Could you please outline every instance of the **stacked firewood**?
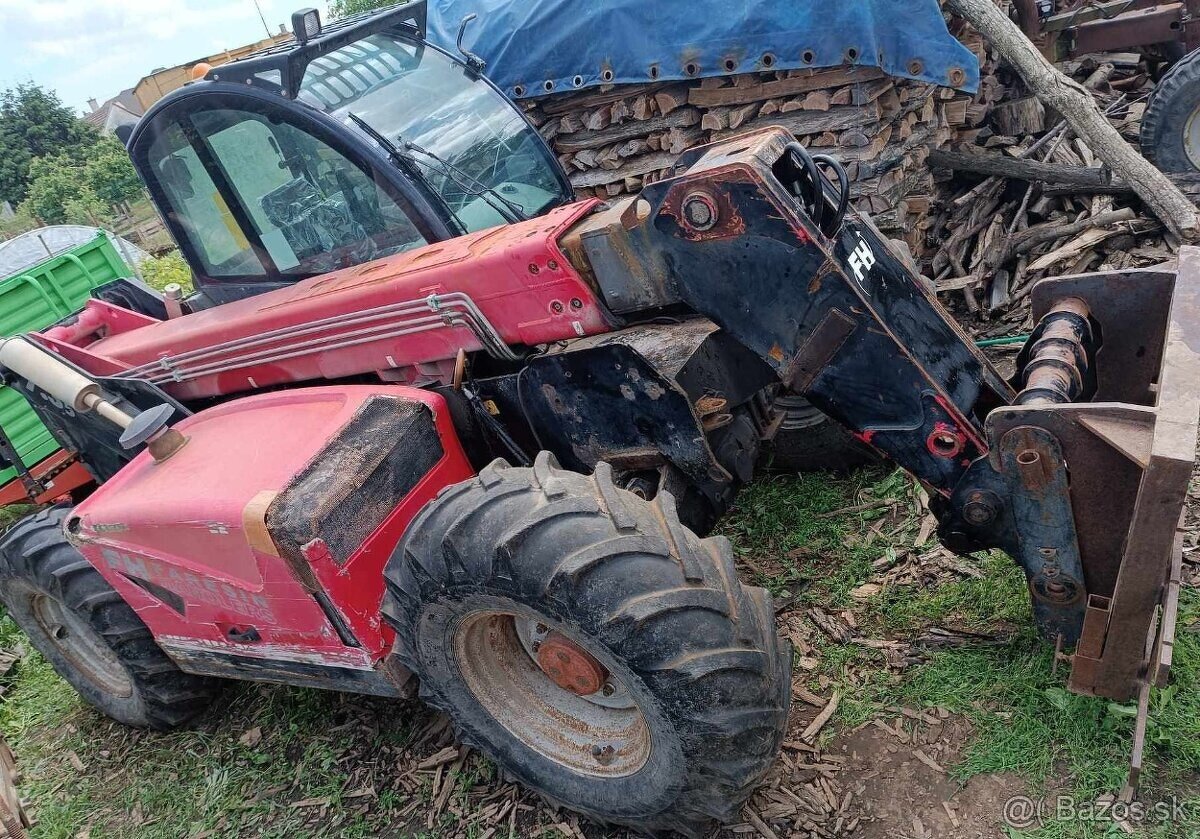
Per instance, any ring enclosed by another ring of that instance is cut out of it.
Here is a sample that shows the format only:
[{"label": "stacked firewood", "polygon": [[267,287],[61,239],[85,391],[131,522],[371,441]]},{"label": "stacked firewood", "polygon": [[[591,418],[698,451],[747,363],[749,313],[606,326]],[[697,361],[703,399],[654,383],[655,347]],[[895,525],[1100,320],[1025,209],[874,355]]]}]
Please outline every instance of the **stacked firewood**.
[{"label": "stacked firewood", "polygon": [[[929,233],[937,248],[926,268],[944,302],[959,302],[973,313],[1000,318],[996,334],[1029,325],[1028,294],[1037,281],[1046,276],[1141,267],[1163,263],[1174,255],[1161,224],[1143,211],[1131,190],[1112,178],[1087,143],[1032,97],[1016,96],[998,106],[982,129],[958,136],[949,148],[932,151],[929,161],[943,190]],[[1066,64],[1062,67],[1093,92],[1111,122],[1129,142],[1136,145],[1151,84],[1145,61],[1135,54],[1108,54]],[[1198,192],[1193,179],[1176,180],[1190,195]]]},{"label": "stacked firewood", "polygon": [[916,254],[921,252],[935,185],[927,161],[929,150],[948,143],[958,132],[978,129],[1004,93],[979,36],[965,29],[958,36],[984,60],[985,76],[979,95],[974,97],[943,87],[893,78],[874,67],[848,65],[831,69],[768,71],[660,84],[604,86],[598,89],[525,100],[526,114],[556,151],[578,194],[609,198],[636,192],[644,186],[668,175],[680,154],[693,147],[773,124],[790,129],[806,147],[835,155],[845,164],[852,182],[852,201],[858,210],[872,214],[880,228],[893,237],[905,239]]}]

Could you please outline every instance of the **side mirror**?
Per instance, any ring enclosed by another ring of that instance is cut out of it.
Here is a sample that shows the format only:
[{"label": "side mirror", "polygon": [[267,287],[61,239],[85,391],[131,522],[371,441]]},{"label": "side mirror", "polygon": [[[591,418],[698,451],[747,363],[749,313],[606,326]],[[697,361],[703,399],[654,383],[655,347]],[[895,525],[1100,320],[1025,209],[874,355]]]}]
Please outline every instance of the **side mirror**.
[{"label": "side mirror", "polygon": [[472,75],[477,76],[481,75],[486,66],[486,62],[479,56],[463,47],[463,40],[468,24],[477,18],[476,13],[471,13],[462,18],[457,35],[456,44],[458,50],[462,55],[468,70]]},{"label": "side mirror", "polygon": [[177,156],[172,155],[164,159],[160,165],[160,173],[164,182],[178,198],[186,200],[194,197],[193,179],[190,171],[185,162]]}]

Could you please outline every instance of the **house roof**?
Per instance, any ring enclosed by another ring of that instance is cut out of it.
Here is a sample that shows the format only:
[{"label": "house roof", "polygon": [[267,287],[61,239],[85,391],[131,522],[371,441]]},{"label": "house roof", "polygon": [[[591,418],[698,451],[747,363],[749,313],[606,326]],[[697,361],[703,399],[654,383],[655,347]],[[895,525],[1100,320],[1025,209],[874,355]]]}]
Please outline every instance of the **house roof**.
[{"label": "house roof", "polygon": [[84,115],[85,120],[98,129],[111,132],[116,126],[137,121],[144,111],[135,94],[134,89],[130,88],[123,91],[116,96],[108,100],[96,110]]}]

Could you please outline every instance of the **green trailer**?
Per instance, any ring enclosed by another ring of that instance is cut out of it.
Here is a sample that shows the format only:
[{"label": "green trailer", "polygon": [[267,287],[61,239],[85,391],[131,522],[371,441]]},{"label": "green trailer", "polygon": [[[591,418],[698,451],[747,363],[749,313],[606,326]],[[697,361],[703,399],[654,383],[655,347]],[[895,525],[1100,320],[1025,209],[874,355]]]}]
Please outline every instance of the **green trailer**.
[{"label": "green trailer", "polygon": [[[134,276],[134,272],[122,257],[106,234],[100,232],[94,239],[54,255],[16,274],[0,279],[0,338],[42,330],[80,310],[92,294],[93,290],[114,280]],[[23,463],[32,466],[51,456],[59,449],[51,434],[37,418],[23,397],[9,388],[0,387],[0,427],[11,442]],[[12,465],[0,455],[0,487],[19,477]]]}]

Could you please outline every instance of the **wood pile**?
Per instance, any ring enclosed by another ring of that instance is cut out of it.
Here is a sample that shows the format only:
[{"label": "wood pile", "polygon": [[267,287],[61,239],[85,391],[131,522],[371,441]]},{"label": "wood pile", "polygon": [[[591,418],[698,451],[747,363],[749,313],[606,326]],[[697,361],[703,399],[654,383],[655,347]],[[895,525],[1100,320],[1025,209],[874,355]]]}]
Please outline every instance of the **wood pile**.
[{"label": "wood pile", "polygon": [[876,67],[846,65],[832,69],[771,71],[659,84],[607,86],[577,93],[558,94],[523,101],[526,113],[557,153],[578,194],[606,199],[637,192],[646,184],[667,176],[680,154],[689,148],[773,124],[790,129],[806,147],[835,155],[845,164],[852,182],[853,203],[892,237],[905,239],[914,252],[920,254],[935,187],[927,161],[929,150],[944,145],[962,131],[971,136],[981,128],[993,107],[1005,94],[981,39],[961,23],[956,34],[984,61],[984,83],[975,98],[946,88],[889,77]]},{"label": "wood pile", "polygon": [[[959,134],[949,148],[932,151],[929,160],[943,193],[928,233],[938,250],[927,263],[928,273],[944,303],[958,300],[972,314],[1001,321],[984,335],[1030,329],[1028,294],[1039,278],[1098,270],[1115,270],[1160,264],[1173,258],[1172,243],[1160,223],[1146,212],[1128,187],[1113,178],[1097,159],[1092,147],[1031,97],[1016,95],[996,106],[989,121],[978,129]],[[1110,122],[1136,147],[1151,82],[1145,61],[1135,54],[1109,54],[1063,64],[1062,68],[1093,91]],[[1172,178],[1190,196],[1200,195],[1196,177]]]}]

